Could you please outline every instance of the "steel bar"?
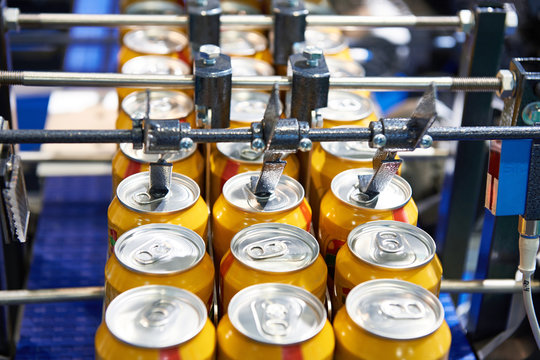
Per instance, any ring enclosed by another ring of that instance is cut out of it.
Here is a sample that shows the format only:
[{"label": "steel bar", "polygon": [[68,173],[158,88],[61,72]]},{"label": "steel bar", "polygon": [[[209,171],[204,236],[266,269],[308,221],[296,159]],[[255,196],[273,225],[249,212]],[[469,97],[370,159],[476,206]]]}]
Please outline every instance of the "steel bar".
[{"label": "steel bar", "polygon": [[[40,72],[27,71],[0,71],[0,85],[50,86],[75,86],[98,87],[137,87],[141,88],[155,86],[173,88],[193,88],[194,81],[192,75],[136,75],[109,73]],[[501,81],[497,77],[487,78],[420,77],[351,77],[349,78],[330,78],[330,87],[336,89],[362,89],[384,91],[394,90],[409,91],[424,91],[433,83],[439,91],[466,91],[483,92],[498,91],[501,86]],[[241,88],[271,90],[276,82],[282,90],[290,89],[292,82],[291,78],[284,76],[268,76],[262,77],[248,76],[232,77],[232,84],[234,88]]]},{"label": "steel bar", "polygon": [[[99,285],[94,287],[82,287],[30,290],[10,290],[0,291],[0,305],[6,305],[25,304],[49,302],[74,301],[97,299],[101,299],[104,294],[104,288]],[[489,279],[487,280],[442,280],[441,288],[441,292],[456,293],[518,293],[522,291],[521,282],[510,279]],[[533,281],[531,287],[534,292],[540,292],[540,281]]]},{"label": "steel bar", "polygon": [[[188,23],[188,15],[139,15],[117,14],[68,14],[54,13],[28,14],[20,13],[13,21],[12,27],[19,26],[23,28],[64,28],[78,26],[104,26],[108,27],[153,25],[186,27]],[[328,26],[341,28],[348,27],[407,27],[451,29],[459,28],[462,24],[459,16],[396,16],[392,17],[372,16],[355,16],[309,15],[306,21],[308,26]],[[222,26],[249,26],[266,29],[272,29],[274,20],[272,15],[222,15],[220,19]]]},{"label": "steel bar", "polygon": [[[130,130],[34,130],[0,130],[0,143],[131,143],[137,135]],[[540,127],[522,127],[444,127],[432,128],[426,133],[437,141],[466,140],[523,139],[540,139]],[[247,142],[252,140],[251,128],[240,128],[236,129],[192,129],[184,135],[199,143],[222,142]],[[367,128],[311,128],[307,136],[314,142],[329,141],[370,141],[371,131]]]}]

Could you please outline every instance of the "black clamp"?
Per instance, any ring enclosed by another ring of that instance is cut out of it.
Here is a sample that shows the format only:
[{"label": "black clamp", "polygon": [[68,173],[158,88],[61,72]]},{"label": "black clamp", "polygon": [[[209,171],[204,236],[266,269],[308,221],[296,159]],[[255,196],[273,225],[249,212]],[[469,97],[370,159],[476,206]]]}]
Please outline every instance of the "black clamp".
[{"label": "black clamp", "polygon": [[189,36],[192,49],[192,53],[196,53],[203,44],[210,44],[219,46],[220,42],[220,16],[222,12],[219,0],[191,0],[187,3],[189,22]]},{"label": "black clamp", "polygon": [[215,128],[228,128],[230,121],[230,111],[232,80],[232,70],[230,57],[221,53],[220,48],[214,45],[206,44],[200,47],[200,51],[196,55],[194,61],[195,95],[195,103],[197,115],[197,124],[200,126]]},{"label": "black clamp", "polygon": [[286,65],[290,55],[293,53],[293,44],[305,41],[306,19],[308,12],[302,0],[276,0],[273,5],[274,21],[274,63],[277,65]]}]

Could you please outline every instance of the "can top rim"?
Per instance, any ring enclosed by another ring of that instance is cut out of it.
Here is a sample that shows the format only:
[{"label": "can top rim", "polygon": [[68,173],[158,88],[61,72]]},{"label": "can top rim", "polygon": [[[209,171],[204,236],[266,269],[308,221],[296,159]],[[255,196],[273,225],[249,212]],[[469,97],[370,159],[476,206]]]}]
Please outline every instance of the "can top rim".
[{"label": "can top rim", "polygon": [[[232,91],[231,97],[230,118],[233,121],[244,123],[248,126],[253,122],[262,120],[271,94],[257,91],[249,91],[239,90],[237,91]],[[280,108],[279,111],[282,112],[283,108],[281,101],[279,101]]]},{"label": "can top rim", "polygon": [[380,279],[365,282],[355,287],[348,295],[345,304],[347,313],[356,325],[368,332],[376,336],[393,340],[410,340],[425,337],[439,329],[444,320],[444,309],[437,297],[427,290],[415,284],[400,280],[390,279]]},{"label": "can top rim", "polygon": [[197,150],[195,146],[187,150],[181,150],[173,152],[169,152],[162,154],[153,154],[145,153],[143,149],[133,149],[133,144],[129,143],[121,143],[119,146],[121,152],[129,159],[136,162],[143,163],[156,163],[160,158],[168,162],[176,162],[187,158],[194,154]]},{"label": "can top rim", "polygon": [[139,2],[133,3],[127,6],[125,12],[127,14],[167,14],[180,15],[185,13],[184,9],[178,4],[168,1],[141,1]]},{"label": "can top rim", "polygon": [[327,64],[331,77],[339,78],[344,77],[364,77],[366,74],[364,67],[355,61],[348,61],[333,57],[326,57],[325,60]]},{"label": "can top rim", "polygon": [[268,40],[260,33],[255,31],[241,30],[223,30],[220,35],[221,42],[220,44],[222,52],[223,53],[230,56],[251,56],[268,48]]},{"label": "can top rim", "polygon": [[123,44],[128,48],[136,52],[146,54],[166,55],[169,54],[182,51],[189,43],[188,39],[185,34],[170,28],[158,27],[153,27],[149,27],[137,28],[126,33],[123,39]]},{"label": "can top rim", "polygon": [[398,269],[412,269],[424,266],[432,261],[436,252],[436,244],[432,237],[427,233],[421,229],[413,225],[397,221],[387,220],[380,220],[378,221],[372,221],[358,226],[351,231],[348,236],[347,243],[348,247],[356,258],[371,265],[382,268],[395,270]]},{"label": "can top rim", "polygon": [[348,42],[347,40],[340,31],[336,31],[332,28],[322,27],[308,27],[305,32],[305,40],[306,46],[316,46],[322,49],[325,55],[334,55],[348,48]]},{"label": "can top rim", "polygon": [[[321,142],[320,144],[323,150],[327,153],[338,158],[345,159],[350,161],[359,162],[371,161],[376,153],[375,149],[369,147],[368,142],[358,141],[353,141],[341,142]],[[340,125],[333,128],[358,128],[361,126],[353,125]]]},{"label": "can top rim", "polygon": [[231,252],[235,258],[247,267],[266,272],[277,273],[285,273],[297,271],[304,269],[312,265],[319,256],[319,244],[311,234],[304,230],[295,226],[281,223],[259,223],[240,230],[233,238],[230,245]]},{"label": "can top rim", "polygon": [[[167,119],[179,119],[184,118],[192,112],[194,107],[193,100],[183,93],[175,90],[150,90],[150,111],[149,115],[150,119],[164,120]],[[130,117],[140,113],[146,113],[146,91],[142,90],[133,92],[127,95],[123,100],[121,104],[122,111]]]},{"label": "can top rim", "polygon": [[231,300],[228,307],[228,316],[234,328],[242,334],[255,341],[262,343],[274,345],[287,345],[299,343],[306,341],[318,334],[326,323],[326,311],[319,299],[305,289],[293,285],[277,283],[266,283],[249,286],[237,293]]},{"label": "can top rim", "polygon": [[122,266],[133,271],[144,274],[170,275],[184,272],[194,267],[201,262],[205,254],[205,244],[202,238],[192,230],[179,225],[154,223],[144,225],[131,229],[120,236],[114,246],[114,255]]},{"label": "can top rim", "polygon": [[[105,315],[105,323],[108,329],[114,337],[123,342],[137,347],[153,349],[171,347],[187,342],[200,333],[207,321],[206,307],[202,301],[195,295],[186,290],[170,286],[156,285],[146,285],[125,291],[114,298],[107,308]],[[128,326],[131,331],[125,331]]]},{"label": "can top rim", "polygon": [[[272,66],[267,62],[263,60],[247,57],[231,57],[231,61],[232,73],[233,76],[271,76],[276,74]],[[233,90],[233,94],[236,90]]]},{"label": "can top rim", "polygon": [[161,55],[144,55],[142,56],[138,56],[127,61],[122,67],[121,72],[124,74],[132,74],[136,75],[141,74],[152,74],[175,75],[186,75],[191,73],[191,68],[184,61],[179,59]]},{"label": "can top rim", "polygon": [[323,120],[344,122],[347,121],[358,121],[364,119],[373,113],[373,105],[370,99],[353,92],[338,90],[330,90],[328,94],[328,106],[324,108],[319,109],[319,112],[323,118]]}]

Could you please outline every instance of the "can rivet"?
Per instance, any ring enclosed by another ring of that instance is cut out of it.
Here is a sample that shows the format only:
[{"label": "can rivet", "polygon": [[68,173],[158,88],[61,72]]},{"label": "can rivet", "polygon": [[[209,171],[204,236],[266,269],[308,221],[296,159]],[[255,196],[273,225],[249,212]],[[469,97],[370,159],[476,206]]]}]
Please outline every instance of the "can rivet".
[{"label": "can rivet", "polygon": [[221,51],[220,47],[215,45],[210,44],[206,44],[201,46],[199,50],[201,58],[203,59],[203,63],[206,65],[214,65],[216,62],[221,53]]},{"label": "can rivet", "polygon": [[311,140],[308,138],[302,138],[299,143],[299,150],[303,152],[306,152],[312,150],[313,145]]},{"label": "can rivet", "polygon": [[424,135],[421,140],[420,145],[421,148],[428,148],[432,146],[433,142],[433,138],[429,135]]}]

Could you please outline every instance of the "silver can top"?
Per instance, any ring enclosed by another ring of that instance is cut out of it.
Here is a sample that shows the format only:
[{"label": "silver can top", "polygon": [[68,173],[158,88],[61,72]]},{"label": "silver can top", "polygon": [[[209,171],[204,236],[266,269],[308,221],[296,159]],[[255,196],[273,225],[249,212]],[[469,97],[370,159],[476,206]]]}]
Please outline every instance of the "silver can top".
[{"label": "silver can top", "polygon": [[247,337],[258,342],[275,345],[286,345],[304,342],[318,334],[324,326],[326,321],[326,311],[322,303],[311,293],[299,287],[287,284],[265,283],[247,287],[236,294],[232,299],[228,308],[228,315],[234,328]]},{"label": "silver can top", "polygon": [[183,150],[172,152],[168,152],[164,154],[151,154],[145,153],[143,149],[133,149],[133,144],[129,143],[121,143],[119,146],[121,151],[125,156],[131,160],[142,163],[152,163],[156,162],[160,159],[170,162],[177,162],[187,158],[194,154],[198,150],[195,146],[187,150]]},{"label": "silver can top", "polygon": [[326,57],[325,60],[330,73],[331,77],[339,78],[346,77],[365,77],[365,69],[361,65],[354,61],[348,61],[333,57]]},{"label": "silver can top", "polygon": [[148,274],[168,275],[185,271],[197,265],[203,258],[205,254],[205,244],[202,238],[195,232],[182,226],[170,224],[160,224],[155,223],[140,226],[130,230],[120,236],[115,245],[114,253],[118,260],[124,267],[137,272]]},{"label": "silver can top", "polygon": [[349,233],[347,243],[349,248],[356,257],[369,264],[379,267],[391,269],[410,269],[420,267],[429,263],[435,255],[436,250],[436,246],[434,241],[429,234],[415,226],[406,223],[395,221],[372,221],[357,227]]},{"label": "silver can top", "polygon": [[124,74],[131,74],[138,75],[142,74],[165,75],[182,75],[191,74],[191,67],[182,60],[170,57],[158,55],[147,55],[136,57],[129,60],[122,66],[121,72]]},{"label": "silver can top", "polygon": [[126,14],[143,14],[166,15],[180,15],[185,13],[183,7],[179,4],[169,1],[160,1],[152,0],[150,1],[139,1],[128,6],[125,11]]},{"label": "silver can top", "polygon": [[328,94],[328,106],[319,110],[319,113],[323,116],[323,121],[327,120],[334,121],[357,121],[368,117],[373,111],[373,105],[370,99],[367,98],[353,92],[336,90],[330,90]]},{"label": "silver can top", "polygon": [[263,152],[253,150],[250,143],[217,143],[217,148],[220,153],[229,158],[235,161],[240,163],[261,164],[263,163]]},{"label": "silver can top", "polygon": [[231,241],[231,251],[235,258],[248,267],[263,271],[277,273],[282,273],[295,271],[303,269],[311,265],[317,258],[319,254],[319,247],[318,243],[313,236],[304,230],[292,225],[277,223],[260,223],[245,228],[236,234]]},{"label": "silver can top", "polygon": [[220,44],[222,53],[231,56],[252,56],[259,52],[266,50],[268,46],[268,42],[265,36],[258,32],[251,31],[229,30],[225,30],[220,33]]},{"label": "silver can top", "polygon": [[[250,126],[250,123],[257,121],[262,121],[266,109],[270,94],[256,91],[245,91],[241,90],[239,91],[232,91],[231,96],[231,100],[230,117],[231,121],[234,121],[246,123],[246,126]],[[283,108],[281,101],[280,102],[280,114]]]},{"label": "silver can top", "polygon": [[253,58],[245,57],[231,57],[232,76],[271,76],[275,74],[273,67],[265,61]]},{"label": "silver can top", "polygon": [[248,15],[261,14],[261,10],[255,7],[245,3],[234,1],[224,1],[220,4],[223,14],[229,14]]},{"label": "silver can top", "polygon": [[[348,142],[322,142],[320,143],[323,150],[327,153],[339,158],[351,161],[356,161],[360,162],[371,161],[376,153],[376,149],[370,148],[367,142],[363,141],[350,141]],[[359,126],[337,126],[334,128],[342,128],[357,127]]]},{"label": "silver can top", "polygon": [[[365,168],[353,169],[344,171],[335,176],[331,184],[331,190],[336,197],[347,204],[356,207],[370,209],[369,207],[364,206],[362,201],[358,198],[359,191],[357,187],[359,182],[358,176],[372,176],[374,173],[373,169]],[[391,181],[379,195],[375,210],[394,210],[403,207],[410,199],[412,195],[412,189],[406,180],[395,174]]]},{"label": "silver can top", "polygon": [[[193,100],[183,93],[172,90],[150,90],[150,110],[149,117],[152,119],[177,119],[184,118],[192,112],[194,107]],[[130,117],[136,114],[146,112],[146,90],[133,92],[127,95],[122,102],[122,110]]]},{"label": "silver can top", "polygon": [[144,213],[152,213],[163,214],[177,212],[191,207],[198,199],[200,195],[200,189],[196,182],[188,177],[177,173],[172,173],[172,178],[170,188],[168,193],[164,198],[156,199],[152,199],[148,193],[149,187],[149,172],[142,172],[130,176],[120,182],[117,188],[116,193],[119,201],[126,207],[134,211]]},{"label": "silver can top", "polygon": [[265,213],[286,211],[297,207],[303,200],[305,194],[302,185],[294,179],[285,175],[281,175],[280,179],[273,194],[270,196],[264,209],[261,208],[255,196],[251,191],[249,187],[251,182],[251,177],[259,177],[260,171],[251,171],[235,175],[224,184],[222,192],[226,201],[236,207],[243,211]]},{"label": "silver can top", "polygon": [[419,338],[429,335],[438,329],[444,320],[444,309],[437,297],[427,290],[417,285],[405,281],[389,279],[379,279],[365,282],[355,287],[348,295],[346,301],[346,311],[351,318],[359,327],[372,334],[377,336],[394,340],[410,340]]},{"label": "silver can top", "polygon": [[[319,48],[323,51],[325,55],[334,55],[344,50],[348,47],[348,43],[346,39],[340,31],[336,31],[332,29],[324,28],[318,28],[308,27],[305,32],[305,46],[315,46]],[[304,49],[299,49],[301,54]]]},{"label": "silver can top", "polygon": [[154,349],[171,347],[187,342],[201,332],[207,320],[207,312],[204,303],[195,295],[188,291],[176,287],[157,285],[147,285],[125,291],[112,300],[105,313],[105,323],[110,332],[121,341],[137,347]]},{"label": "silver can top", "polygon": [[182,51],[189,43],[188,39],[185,34],[182,33],[169,28],[161,27],[143,27],[130,31],[124,36],[123,41],[125,46],[134,51],[145,54],[167,55],[176,52]]}]

